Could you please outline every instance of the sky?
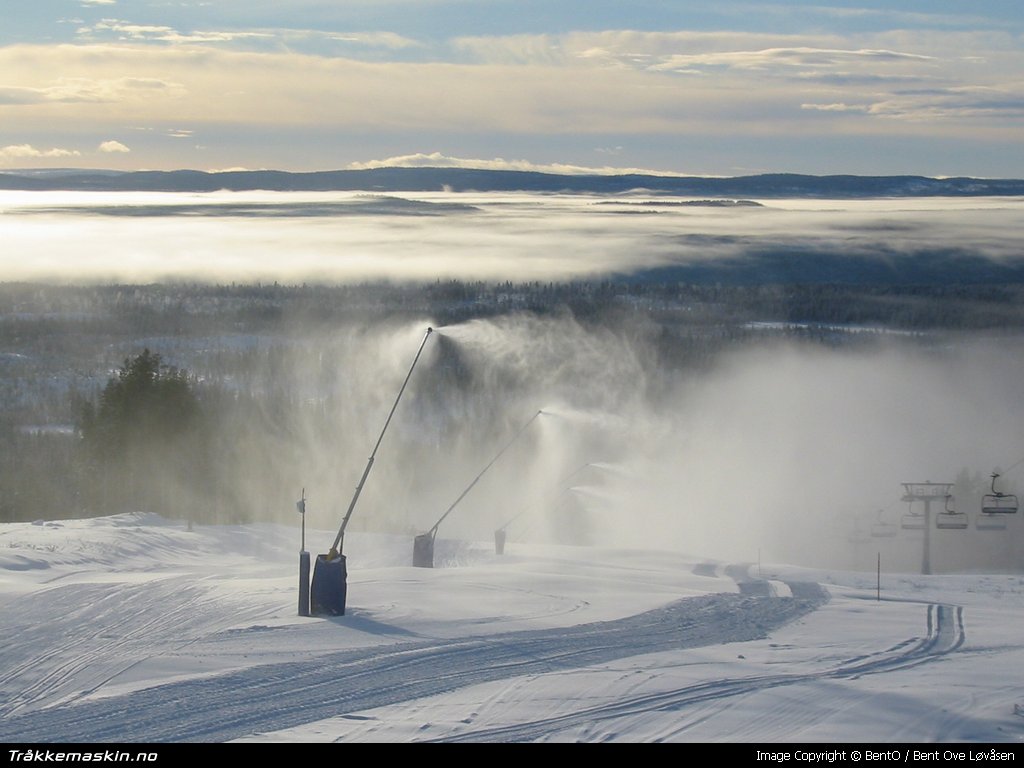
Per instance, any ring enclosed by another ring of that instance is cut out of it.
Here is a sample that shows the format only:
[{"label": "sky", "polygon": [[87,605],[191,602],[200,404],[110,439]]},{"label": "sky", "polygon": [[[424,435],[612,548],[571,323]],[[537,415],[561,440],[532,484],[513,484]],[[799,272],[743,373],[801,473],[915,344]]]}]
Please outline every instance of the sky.
[{"label": "sky", "polygon": [[[1020,684],[1022,580],[1019,574],[982,573],[923,576],[884,567],[877,577],[873,551],[862,570],[818,570],[770,560],[718,561],[690,551],[546,545],[522,539],[522,529],[511,531],[503,556],[488,542],[438,538],[433,569],[411,567],[412,537],[357,533],[347,536],[348,590],[345,616],[298,616],[297,604],[298,520],[289,525],[199,526],[188,532],[182,521],[134,513],[91,519],[0,524],[0,713],[0,736],[14,750],[21,744],[103,744],[106,749],[160,751],[131,742],[358,743],[462,742],[695,743],[803,745],[815,753],[870,743],[896,749],[950,749],[967,754],[1018,753],[1024,733]],[[311,530],[306,534],[315,552],[331,531]]]},{"label": "sky", "polygon": [[952,0],[754,3],[652,0],[624,3],[607,0],[299,0],[285,3],[260,0],[10,0],[0,32],[0,170],[50,167],[136,169],[276,169],[302,171],[394,165],[466,166],[564,171],[626,171],[729,176],[766,172],[1024,176],[1024,6],[1013,0],[969,4]]}]

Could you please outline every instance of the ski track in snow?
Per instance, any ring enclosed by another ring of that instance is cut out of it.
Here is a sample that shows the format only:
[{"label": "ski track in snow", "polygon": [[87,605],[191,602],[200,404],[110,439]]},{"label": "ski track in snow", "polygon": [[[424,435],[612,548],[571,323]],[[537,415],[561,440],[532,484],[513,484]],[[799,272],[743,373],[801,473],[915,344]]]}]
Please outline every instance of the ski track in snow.
[{"label": "ski track in snow", "polygon": [[[3,664],[0,673],[0,718],[6,718],[85,697],[114,677],[157,653],[180,650],[198,639],[238,623],[265,615],[267,608],[241,605],[226,610],[223,600],[212,597],[202,585],[204,579],[191,575],[159,578],[141,585],[120,583],[59,585],[5,605],[5,620],[0,630]],[[44,640],[35,629],[44,624],[48,629]]]},{"label": "ski track in snow", "polygon": [[[122,694],[101,688],[138,663],[161,654],[186,651],[190,644],[277,611],[263,603],[229,605],[215,592],[216,580],[181,574],[156,578],[146,583],[55,583],[38,593],[13,599],[4,609],[9,618],[0,629],[4,660],[0,672],[0,738],[8,742],[68,742],[223,742],[278,731],[333,717],[360,718],[358,713],[394,704],[416,707],[419,700],[479,684],[506,680],[510,691],[532,676],[564,672],[646,654],[758,639],[814,610],[830,597],[817,582],[772,582],[750,576],[750,564],[719,566],[703,563],[693,568],[695,575],[733,579],[738,591],[684,598],[660,608],[621,619],[566,627],[437,640],[400,639],[389,645],[326,652],[301,661],[280,662],[158,685]],[[614,698],[566,712],[563,707],[533,721],[475,729],[470,717],[450,733],[423,741],[524,742],[563,738],[567,733],[598,741],[614,737],[615,721],[654,712],[677,711],[679,719],[650,736],[652,741],[677,741],[734,697],[808,682],[858,678],[922,665],[959,649],[965,640],[962,608],[923,602],[925,634],[815,671],[711,680],[672,690],[652,692],[639,681]],[[44,644],[32,629],[43,622],[49,627]]]},{"label": "ski track in snow", "polygon": [[[438,742],[534,742],[555,736],[571,729],[592,729],[595,724],[656,711],[678,711],[697,704],[703,705],[754,692],[818,680],[855,679],[864,675],[884,673],[920,665],[957,650],[966,641],[961,607],[928,603],[926,613],[926,637],[911,639],[883,651],[849,659],[829,669],[810,673],[757,676],[710,681],[680,689],[617,698],[614,702],[586,708],[545,719],[495,728],[476,730],[432,740]],[[683,720],[679,728],[661,733],[654,741],[675,741],[700,722]]]},{"label": "ski track in snow", "polygon": [[[40,601],[47,613],[68,609],[59,621],[67,625],[48,649],[19,648],[15,664],[6,664],[0,682],[7,698],[0,726],[0,740],[47,743],[57,733],[61,742],[220,742],[301,725],[312,721],[419,699],[482,683],[580,668],[641,654],[764,638],[769,632],[812,611],[828,597],[820,587],[814,598],[753,597],[733,592],[686,598],[657,609],[621,619],[556,629],[532,630],[459,639],[404,642],[389,646],[330,652],[305,661],[268,664],[240,671],[160,685],[118,696],[88,699],[81,698],[152,652],[154,637],[177,636],[179,646],[189,643],[188,636],[220,630],[215,617],[227,612],[213,604],[204,612],[202,590],[189,589],[183,579],[172,578],[159,581],[161,593],[141,622],[131,606],[132,590],[108,585],[76,585],[55,601]],[[5,627],[0,640],[16,644],[18,626]],[[533,739],[551,726],[533,724],[521,733]],[[28,610],[18,623],[41,619]],[[152,601],[154,584],[146,584],[146,602]],[[72,636],[72,628],[90,627],[88,632]]]}]

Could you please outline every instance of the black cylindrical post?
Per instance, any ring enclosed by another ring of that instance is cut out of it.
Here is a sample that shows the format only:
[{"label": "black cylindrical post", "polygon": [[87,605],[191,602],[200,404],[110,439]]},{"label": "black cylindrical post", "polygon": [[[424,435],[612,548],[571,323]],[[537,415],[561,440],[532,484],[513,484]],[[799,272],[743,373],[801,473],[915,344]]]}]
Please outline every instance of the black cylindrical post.
[{"label": "black cylindrical post", "polygon": [[310,617],[310,554],[306,551],[301,551],[299,561],[298,615],[301,616]]}]

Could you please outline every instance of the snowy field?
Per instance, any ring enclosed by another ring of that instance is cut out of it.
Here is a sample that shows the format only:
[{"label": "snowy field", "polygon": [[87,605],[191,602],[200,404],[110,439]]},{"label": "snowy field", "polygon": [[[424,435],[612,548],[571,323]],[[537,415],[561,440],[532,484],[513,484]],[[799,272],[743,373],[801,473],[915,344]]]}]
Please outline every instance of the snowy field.
[{"label": "snowy field", "polygon": [[[814,570],[772,563],[713,562],[681,552],[558,546],[509,542],[502,556],[489,544],[437,540],[436,569],[412,568],[412,537],[348,534],[348,611],[342,618],[297,616],[298,525],[195,527],[141,513],[96,519],[4,524],[0,529],[0,735],[5,743],[132,742],[745,742],[1004,743],[1024,741],[1024,576],[883,574],[878,598],[875,573]],[[306,531],[310,550],[330,541],[330,531]]]}]

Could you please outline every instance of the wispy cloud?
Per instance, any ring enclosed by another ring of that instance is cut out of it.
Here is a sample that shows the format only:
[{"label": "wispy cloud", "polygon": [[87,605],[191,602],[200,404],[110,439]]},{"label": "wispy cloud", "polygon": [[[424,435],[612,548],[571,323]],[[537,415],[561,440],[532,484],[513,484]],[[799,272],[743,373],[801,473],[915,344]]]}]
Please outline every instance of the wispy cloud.
[{"label": "wispy cloud", "polygon": [[808,103],[800,104],[801,109],[828,112],[868,112],[870,109],[870,105],[864,105],[841,103],[820,104]]},{"label": "wispy cloud", "polygon": [[941,119],[1011,118],[1019,121],[1024,118],[1024,86],[1015,88],[965,87],[896,93],[889,98],[872,104],[869,111],[872,115],[918,121]]},{"label": "wispy cloud", "polygon": [[668,57],[663,61],[649,66],[651,70],[672,71],[691,71],[702,67],[778,72],[782,69],[831,67],[839,65],[847,65],[852,61],[867,61],[891,63],[897,61],[932,61],[934,57],[888,50],[815,48],[811,47],[775,48],[748,51],[744,50],[694,54],[679,54]]},{"label": "wispy cloud", "polygon": [[145,41],[171,43],[219,43],[250,39],[264,39],[273,36],[267,32],[253,31],[205,31],[181,32],[170,26],[137,24],[117,19],[104,19],[96,24],[80,27],[77,34],[82,37],[96,38],[110,34],[119,39],[130,41]]},{"label": "wispy cloud", "polygon": [[79,156],[81,152],[61,148],[39,149],[29,144],[21,144],[19,145],[9,145],[4,147],[0,147],[0,159],[6,160],[17,159],[59,158]]},{"label": "wispy cloud", "polygon": [[106,103],[120,101],[130,97],[161,95],[181,95],[181,85],[153,78],[123,77],[112,79],[61,78],[54,84],[41,87],[0,86],[0,104],[83,103]]},{"label": "wispy cloud", "polygon": [[306,51],[323,55],[335,51],[346,51],[356,56],[367,50],[400,51],[420,48],[424,45],[416,40],[393,32],[365,30],[336,31],[283,27],[274,28],[200,29],[185,30],[169,25],[141,24],[122,19],[106,18],[95,23],[79,25],[76,32],[80,41],[103,42],[117,41],[140,44],[193,45],[217,45],[245,49]]},{"label": "wispy cloud", "polygon": [[298,36],[322,36],[332,40],[347,43],[355,43],[361,45],[386,48],[396,50],[420,47],[422,43],[405,36],[390,32],[357,32],[335,33],[324,33],[313,31],[306,31],[288,30],[286,34],[291,37]]}]

